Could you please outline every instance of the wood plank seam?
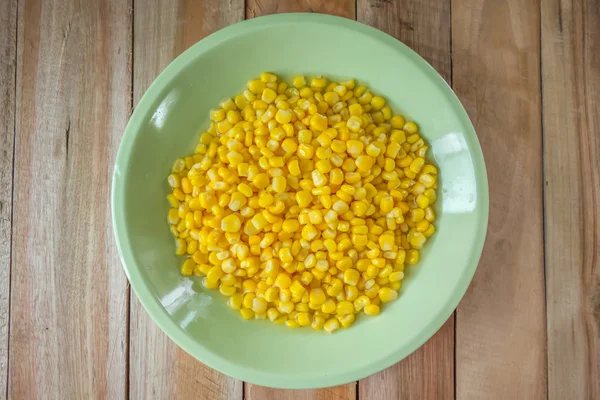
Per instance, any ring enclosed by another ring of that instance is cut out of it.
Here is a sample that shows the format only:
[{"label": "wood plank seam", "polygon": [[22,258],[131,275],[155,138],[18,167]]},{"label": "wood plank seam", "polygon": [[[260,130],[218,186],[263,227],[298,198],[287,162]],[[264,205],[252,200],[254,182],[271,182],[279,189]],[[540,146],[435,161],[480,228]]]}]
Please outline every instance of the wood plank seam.
[{"label": "wood plank seam", "polygon": [[[134,295],[129,282],[129,278],[127,278],[127,331],[126,338],[127,348],[125,358],[125,396],[127,400],[131,399],[131,316],[131,296]],[[131,6],[129,14],[131,28],[129,34],[131,37],[131,42],[130,47],[131,51],[131,55],[129,63],[130,71],[129,70],[131,94],[129,92],[129,119],[131,117],[135,103],[135,81],[134,77],[135,67],[135,0],[131,0]]]},{"label": "wood plank seam", "polygon": [[545,336],[546,356],[545,370],[546,380],[546,397],[549,398],[549,374],[547,350],[549,345],[548,332],[548,313],[547,266],[547,257],[546,248],[547,242],[546,237],[547,231],[546,214],[547,210],[546,197],[546,188],[547,184],[545,164],[545,135],[544,112],[544,96],[543,73],[543,58],[542,54],[543,28],[543,22],[540,9],[539,30],[539,78],[540,100],[540,126],[542,138],[541,142],[542,162],[541,172],[542,184],[542,216],[543,214],[542,225],[543,255],[543,269],[544,313],[544,317],[546,325],[544,332]]},{"label": "wood plank seam", "polygon": [[[452,89],[454,88],[453,84],[454,60],[452,49],[453,49],[453,16],[452,9],[453,11],[452,2],[454,0],[449,0],[449,21],[450,25],[449,36],[449,53],[450,51],[449,60],[450,65],[449,72],[449,79],[448,83]],[[457,312],[458,306],[453,312],[451,317],[453,321],[453,336],[454,341],[453,346],[453,384],[453,399],[456,400],[457,398],[457,390],[456,375],[457,365],[456,361],[457,345],[457,339],[456,341],[457,333]]]},{"label": "wood plank seam", "polygon": [[[125,392],[125,396],[127,400],[131,398],[131,345],[131,303],[132,289],[128,278],[127,277],[126,285],[127,289],[126,298],[127,311],[126,328],[126,346],[125,381],[126,385]],[[135,69],[134,65],[135,61],[135,20],[134,16],[135,8],[135,0],[131,0],[130,14],[130,33],[131,41],[130,46],[131,52],[129,65],[130,67],[130,85],[129,108],[129,117],[130,119],[133,112],[135,102],[134,95],[134,73]]]},{"label": "wood plank seam", "polygon": [[[453,399],[456,400],[457,398],[457,364],[456,360],[457,348],[457,312],[458,306],[453,312],[451,317],[453,321],[453,390]],[[449,81],[448,83],[454,91],[453,75],[454,69],[453,42],[453,10],[452,1],[454,0],[449,0],[449,21],[450,25],[449,36],[449,61],[450,65],[449,72]]]},{"label": "wood plank seam", "polygon": [[[9,159],[10,167],[9,165],[10,177],[7,182],[10,182],[10,195],[7,204],[0,202],[0,219],[4,210],[8,218],[8,222],[0,220],[0,223],[7,225],[5,246],[7,247],[7,252],[5,256],[8,260],[8,264],[0,267],[1,268],[6,268],[6,280],[7,290],[5,299],[6,303],[5,326],[4,325],[6,343],[0,345],[5,347],[5,367],[1,378],[0,388],[4,389],[4,397],[8,400],[8,388],[10,357],[10,325],[11,291],[12,261],[13,257],[12,252],[14,209],[13,205],[14,199],[15,152],[16,150],[16,127],[17,115],[16,111],[17,101],[17,75],[18,67],[17,62],[18,42],[17,38],[18,32],[18,13],[19,1],[15,0],[14,9],[9,8],[9,11],[14,11],[14,25],[12,45],[14,46],[13,58],[10,62],[14,70],[12,74],[12,110],[13,114],[10,123],[12,123],[12,129],[7,129],[7,136],[12,133],[12,153]],[[2,177],[3,171],[0,171],[0,178]],[[9,12],[9,20],[12,17]],[[13,27],[10,23],[8,26]]]}]

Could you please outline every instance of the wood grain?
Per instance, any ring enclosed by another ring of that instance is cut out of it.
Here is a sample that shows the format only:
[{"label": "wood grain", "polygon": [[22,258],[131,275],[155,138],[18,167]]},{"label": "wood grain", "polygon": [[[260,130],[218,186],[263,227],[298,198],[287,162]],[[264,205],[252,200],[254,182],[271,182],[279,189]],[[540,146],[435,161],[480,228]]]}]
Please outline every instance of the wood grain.
[{"label": "wood grain", "polygon": [[[542,0],[542,56],[545,197],[546,278],[548,349],[548,399],[600,399],[600,191],[600,119],[598,115],[600,84],[600,6],[595,0]],[[594,308],[598,314],[594,317]]]},{"label": "wood grain", "polygon": [[460,399],[546,399],[546,356],[543,230],[542,147],[540,85],[540,23],[539,2],[531,0],[452,0],[453,86],[475,125],[486,161],[490,192],[490,216],[486,242],[476,275],[457,312],[456,329],[456,396]]},{"label": "wood grain", "polygon": [[[450,0],[402,0],[393,2],[378,0],[358,0],[357,20],[377,28],[397,38],[421,55],[440,73],[445,80],[451,83],[451,40]],[[454,314],[427,343],[406,359],[379,373],[359,381],[359,398],[376,400],[397,399],[452,399],[454,395]]]},{"label": "wood grain", "polygon": [[[355,19],[356,15],[356,9],[354,0],[288,0],[284,1],[272,0],[246,0],[246,18],[250,18],[277,13],[294,12],[313,12],[337,15],[351,19]],[[256,385],[245,383],[245,398],[248,400],[357,400],[356,383],[352,383],[332,388],[313,390],[285,390],[268,388]]]},{"label": "wood grain", "polygon": [[428,61],[448,83],[451,83],[451,62],[452,58],[450,49],[451,35],[450,0],[398,0],[394,1],[382,0],[357,0],[357,20],[381,30],[403,42]]},{"label": "wood grain", "polygon": [[391,367],[381,372],[359,381],[359,400],[433,399],[454,399],[454,317],[452,316],[435,335],[420,348],[405,359]]},{"label": "wood grain", "polygon": [[116,150],[130,111],[130,66],[131,20],[127,1],[106,0],[91,2],[21,0],[19,4],[14,195],[13,248],[8,399],[55,398],[126,398],[127,321],[128,289],[113,240],[109,203],[110,184]]},{"label": "wood grain", "polygon": [[[131,296],[130,337],[130,398],[135,399],[183,399],[192,398],[206,400],[220,399],[227,400],[242,399],[243,384],[205,366],[182,350],[165,335],[151,319],[132,292]],[[231,0],[227,1],[213,0],[204,1],[184,0],[177,2],[166,0],[153,0],[144,2],[134,8],[134,105],[139,100],[147,88],[163,69],[180,53],[199,40],[218,29],[242,20],[244,16],[244,0]]]},{"label": "wood grain", "polygon": [[2,96],[0,100],[0,397],[6,398],[8,377],[8,352],[9,312],[11,249],[13,161],[15,127],[15,93],[16,77],[15,73],[16,63],[16,46],[17,0],[0,2],[0,66],[0,92]]},{"label": "wood grain", "polygon": [[351,19],[356,19],[356,13],[355,0],[263,0],[246,0],[246,18],[248,19],[261,16],[280,13],[301,12],[311,12],[335,15]]},{"label": "wood grain", "polygon": [[245,383],[245,400],[357,400],[356,383],[349,384],[328,388],[313,390],[292,390],[274,389]]}]

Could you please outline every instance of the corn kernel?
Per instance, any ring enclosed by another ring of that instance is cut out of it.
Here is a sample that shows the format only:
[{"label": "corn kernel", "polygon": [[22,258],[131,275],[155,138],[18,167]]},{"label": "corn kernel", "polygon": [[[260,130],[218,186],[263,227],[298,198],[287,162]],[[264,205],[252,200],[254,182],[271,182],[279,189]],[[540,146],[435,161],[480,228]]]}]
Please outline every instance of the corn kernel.
[{"label": "corn kernel", "polygon": [[324,326],[323,327],[324,330],[329,333],[332,333],[338,329],[339,329],[340,325],[337,319],[333,318],[325,322]]},{"label": "corn kernel", "polygon": [[222,219],[221,228],[224,232],[237,232],[240,230],[241,226],[241,222],[240,218],[236,215],[232,214]]},{"label": "corn kernel", "polygon": [[374,304],[369,304],[365,306],[363,310],[366,315],[375,316],[379,314],[380,310],[379,306]]},{"label": "corn kernel", "polygon": [[379,290],[379,299],[383,302],[389,302],[396,299],[398,297],[398,293],[394,290],[386,287],[384,287]]},{"label": "corn kernel", "polygon": [[349,301],[340,301],[337,306],[336,311],[338,315],[346,315],[351,314],[354,312],[354,308],[353,304]]}]

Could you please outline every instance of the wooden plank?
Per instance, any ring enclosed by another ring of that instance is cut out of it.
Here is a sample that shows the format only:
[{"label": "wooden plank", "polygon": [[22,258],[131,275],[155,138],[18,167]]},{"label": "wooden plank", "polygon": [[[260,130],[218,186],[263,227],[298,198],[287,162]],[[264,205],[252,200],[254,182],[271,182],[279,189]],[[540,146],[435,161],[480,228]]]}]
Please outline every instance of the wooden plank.
[{"label": "wooden plank", "polygon": [[16,77],[15,73],[16,61],[16,42],[17,4],[16,0],[0,2],[0,66],[0,91],[3,95],[0,99],[0,397],[6,398],[7,393],[8,371],[8,347],[9,313],[10,279],[12,203],[13,171],[15,100],[15,91]]},{"label": "wooden plank", "polygon": [[357,20],[381,30],[403,42],[428,61],[447,82],[451,83],[451,62],[452,58],[450,49],[451,39],[450,0],[399,0],[395,1],[379,0],[357,0]]},{"label": "wooden plank", "polygon": [[[450,0],[402,0],[393,2],[378,0],[358,0],[357,20],[377,28],[399,39],[425,58],[442,76],[445,80],[451,83],[451,41]],[[359,399],[450,399],[454,397],[454,314],[428,342],[409,357],[384,371],[359,381]]]},{"label": "wooden plank", "polygon": [[431,399],[454,399],[454,316],[452,316],[436,334],[419,349],[402,361],[383,371],[359,381],[359,400]]},{"label": "wooden plank", "polygon": [[355,0],[260,0],[246,0],[246,18],[248,19],[261,16],[280,13],[301,12],[311,12],[335,15],[351,19],[356,19],[356,7]]},{"label": "wooden plank", "polygon": [[[203,365],[176,345],[156,326],[132,292],[131,296],[130,337],[131,352],[130,357],[130,395],[132,399],[159,399],[184,398],[236,400],[242,398],[243,384]],[[152,0],[141,4],[134,9],[134,105],[139,100],[147,88],[163,69],[180,53],[199,40],[218,29],[242,20],[244,16],[244,0],[231,0],[226,2],[218,0],[199,1],[183,0],[176,2],[165,0]]]},{"label": "wooden plank", "polygon": [[[548,351],[548,399],[600,399],[600,241],[600,119],[598,115],[600,84],[600,58],[597,54],[600,44],[600,9],[596,0],[544,0],[542,4],[542,63],[545,195],[546,280]],[[598,313],[594,319],[594,309]]]},{"label": "wooden plank", "polygon": [[[356,15],[356,9],[354,0],[334,0],[330,1],[318,0],[288,0],[284,1],[272,0],[246,0],[246,17],[249,18],[278,13],[293,12],[313,12],[337,15],[351,19],[355,19]],[[331,388],[314,390],[288,390],[274,389],[245,383],[245,398],[248,400],[331,400],[356,400],[356,383],[352,383]]]},{"label": "wooden plank", "polygon": [[546,356],[543,229],[542,150],[540,75],[540,4],[533,0],[452,0],[453,87],[465,106],[475,126],[486,160],[490,191],[490,212],[487,239],[475,278],[457,311],[456,330],[456,398],[463,399],[505,398],[510,399],[546,399]]},{"label": "wooden plank", "polygon": [[14,197],[14,212],[12,246],[13,263],[11,300],[8,398],[19,399],[50,398],[126,398],[127,328],[128,288],[113,240],[109,204],[110,184],[116,150],[130,111],[130,67],[131,19],[128,1],[106,0],[92,2],[23,0],[19,2]]},{"label": "wooden plank", "polygon": [[245,383],[245,400],[357,400],[356,383],[349,384],[328,388],[313,390],[294,390],[274,389],[256,385]]}]

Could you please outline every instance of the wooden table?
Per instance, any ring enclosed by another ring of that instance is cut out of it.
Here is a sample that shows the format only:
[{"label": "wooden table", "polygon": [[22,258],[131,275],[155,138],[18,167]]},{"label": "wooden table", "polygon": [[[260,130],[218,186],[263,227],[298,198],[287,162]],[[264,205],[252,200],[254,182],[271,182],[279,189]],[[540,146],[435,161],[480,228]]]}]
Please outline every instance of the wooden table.
[{"label": "wooden table", "polygon": [[[0,395],[12,399],[62,398],[203,399],[349,399],[600,399],[600,267],[600,2],[596,0],[249,0],[1,0],[0,13]],[[176,346],[153,323],[132,292],[120,265],[112,233],[109,205],[111,175],[119,142],[133,107],[158,73],[178,54],[213,31],[246,18],[289,11],[328,12],[369,24],[402,40],[429,61],[456,91],[475,125],[486,158],[490,187],[490,218],[486,244],[475,279],[456,312],[427,344],[399,364],[358,382],[324,390],[282,391],[246,384],[208,369]]]}]

